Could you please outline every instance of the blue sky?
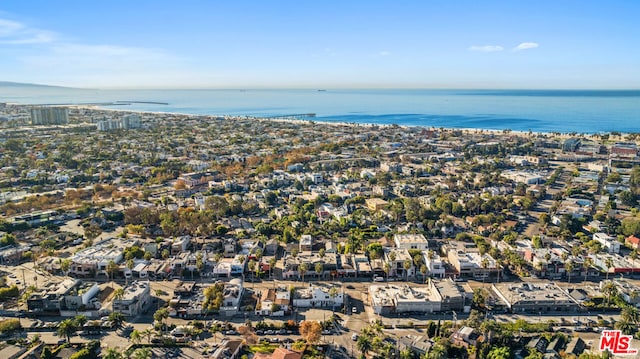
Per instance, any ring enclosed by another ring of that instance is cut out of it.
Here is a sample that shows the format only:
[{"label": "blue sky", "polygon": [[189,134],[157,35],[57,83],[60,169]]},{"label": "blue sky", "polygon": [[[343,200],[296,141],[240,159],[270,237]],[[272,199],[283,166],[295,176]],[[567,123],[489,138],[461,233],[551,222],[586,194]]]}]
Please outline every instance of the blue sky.
[{"label": "blue sky", "polygon": [[0,80],[82,87],[127,88],[386,88],[640,88],[640,26],[637,17],[640,13],[640,1],[618,0],[458,1],[454,0],[406,1],[345,0],[337,1],[243,1],[168,1],[158,0],[60,1],[11,0],[0,2]]}]

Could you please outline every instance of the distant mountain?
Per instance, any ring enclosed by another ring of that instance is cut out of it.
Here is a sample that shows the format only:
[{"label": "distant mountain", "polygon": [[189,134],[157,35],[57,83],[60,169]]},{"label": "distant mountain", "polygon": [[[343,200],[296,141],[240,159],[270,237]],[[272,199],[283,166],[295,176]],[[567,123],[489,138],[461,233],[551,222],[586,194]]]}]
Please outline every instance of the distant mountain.
[{"label": "distant mountain", "polygon": [[30,87],[51,88],[66,88],[68,87],[50,85],[46,85],[29,83],[24,83],[5,81],[0,81],[0,87],[18,87],[22,88],[26,87]]}]

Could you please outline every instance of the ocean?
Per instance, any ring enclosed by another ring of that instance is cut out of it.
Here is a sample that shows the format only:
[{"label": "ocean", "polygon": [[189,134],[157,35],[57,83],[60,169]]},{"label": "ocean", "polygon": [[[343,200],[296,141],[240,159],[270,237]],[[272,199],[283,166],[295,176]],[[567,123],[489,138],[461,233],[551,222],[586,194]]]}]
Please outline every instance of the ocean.
[{"label": "ocean", "polygon": [[147,101],[168,103],[167,105],[134,103],[129,105],[109,106],[105,108],[139,111],[168,112],[204,115],[228,115],[273,116],[314,113],[316,122],[338,122],[455,128],[473,128],[499,130],[509,129],[519,131],[576,133],[619,132],[640,132],[640,90],[458,90],[382,89],[350,90],[344,89],[294,90],[100,90],[21,86],[0,86],[0,101],[27,104],[76,104],[121,101]]}]

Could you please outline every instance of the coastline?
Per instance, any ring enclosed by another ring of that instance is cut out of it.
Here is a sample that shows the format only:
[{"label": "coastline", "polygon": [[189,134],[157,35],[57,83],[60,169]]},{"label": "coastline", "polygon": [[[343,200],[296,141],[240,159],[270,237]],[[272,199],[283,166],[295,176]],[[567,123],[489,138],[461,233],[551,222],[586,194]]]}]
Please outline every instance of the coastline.
[{"label": "coastline", "polygon": [[[104,108],[96,106],[77,105],[79,106],[68,106],[73,107],[101,111],[156,116],[174,116],[188,118],[199,118],[203,119],[220,118],[224,118],[224,120],[254,120],[264,122],[277,122],[304,125],[315,124],[339,127],[366,128],[387,128],[414,129],[441,130],[449,132],[454,131],[461,131],[469,133],[483,133],[495,135],[510,135],[544,137],[553,136],[561,138],[568,138],[572,136],[570,132],[558,132],[528,131],[505,129],[504,130],[496,129],[456,127],[443,127],[412,125],[383,124],[337,121],[323,121],[316,118],[308,119],[301,119],[269,117],[234,115],[216,114],[194,114],[175,112],[132,110],[128,109],[116,109]],[[601,133],[577,133],[574,135],[593,136]],[[621,135],[627,135],[632,134],[632,132],[620,132]]]},{"label": "coastline", "polygon": [[[97,104],[79,104],[77,105],[67,105],[63,107],[108,113],[129,114],[137,114],[142,116],[175,117],[194,119],[205,119],[222,118],[226,120],[252,120],[264,122],[278,122],[305,125],[313,124],[338,127],[369,128],[396,128],[408,130],[414,130],[421,129],[425,130],[462,131],[467,133],[501,135],[510,135],[544,137],[554,136],[560,138],[567,138],[573,136],[597,136],[603,134],[621,133],[620,140],[627,135],[637,134],[636,132],[626,131],[607,131],[585,132],[569,131],[571,132],[553,131],[516,130],[507,128],[502,129],[475,127],[449,127],[430,125],[417,125],[345,121],[333,121],[323,120],[323,117],[312,117],[304,119],[289,118],[285,115],[281,118],[271,116],[263,117],[256,115],[205,114],[196,114],[181,112],[140,110],[120,107],[114,108],[103,107]],[[17,106],[26,107],[39,105],[35,104],[7,103],[8,106]]]}]

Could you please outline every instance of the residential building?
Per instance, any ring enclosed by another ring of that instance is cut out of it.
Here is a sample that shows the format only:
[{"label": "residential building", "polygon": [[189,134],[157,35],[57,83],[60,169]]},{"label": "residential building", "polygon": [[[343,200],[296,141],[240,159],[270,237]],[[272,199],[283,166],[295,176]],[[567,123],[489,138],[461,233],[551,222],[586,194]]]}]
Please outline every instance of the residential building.
[{"label": "residential building", "polygon": [[456,247],[448,249],[447,254],[449,262],[457,271],[459,276],[464,277],[472,277],[476,279],[485,279],[489,277],[498,277],[502,271],[502,268],[496,260],[487,253],[481,255],[477,249],[473,252],[460,248]]},{"label": "residential building", "polygon": [[380,198],[369,198],[365,200],[365,201],[367,208],[371,211],[379,211],[383,209],[388,205],[387,201]]},{"label": "residential building", "polygon": [[428,250],[428,242],[425,236],[421,234],[394,234],[394,242],[397,248],[402,249],[416,249],[424,251]]},{"label": "residential building", "polygon": [[455,345],[467,348],[470,346],[477,346],[477,345],[481,338],[481,334],[470,327],[463,326],[453,333],[451,337],[451,342]]},{"label": "residential building", "polygon": [[124,294],[121,298],[113,300],[113,309],[115,312],[119,312],[128,317],[133,318],[145,312],[151,302],[150,283],[146,281],[135,281],[124,287]]},{"label": "residential building", "polygon": [[640,238],[637,237],[633,235],[626,237],[625,240],[625,244],[629,246],[634,249],[639,249],[640,247]]},{"label": "residential building", "polygon": [[254,359],[302,359],[302,353],[279,347],[274,350],[273,353],[256,353],[253,358]]},{"label": "residential building", "polygon": [[602,232],[593,234],[593,239],[597,241],[601,244],[603,249],[604,249],[609,253],[613,253],[617,254],[620,250],[620,242],[617,241],[617,239]]},{"label": "residential building", "polygon": [[282,287],[264,289],[259,292],[258,303],[255,311],[256,315],[271,316],[284,316],[285,313],[289,312],[291,307],[290,292],[286,287],[280,286]]},{"label": "residential building", "polygon": [[300,252],[305,251],[312,251],[313,249],[313,237],[310,235],[302,235],[300,239],[299,246],[299,250]]},{"label": "residential building", "polygon": [[577,150],[581,143],[581,139],[579,138],[571,138],[567,139],[563,142],[562,147],[563,152],[574,152]]},{"label": "residential building", "polygon": [[244,293],[243,281],[239,278],[235,278],[226,283],[225,284],[223,294],[224,297],[222,305],[220,308],[220,313],[225,316],[232,316],[240,312],[241,308],[240,305],[242,301],[242,297]]},{"label": "residential building", "polygon": [[39,106],[37,107],[31,107],[31,125],[63,125],[68,124],[68,108],[64,107]]},{"label": "residential building", "polygon": [[79,280],[71,278],[65,278],[64,280],[58,281],[50,281],[42,284],[38,291],[34,291],[27,300],[27,306],[29,311],[34,312],[58,312],[62,309],[65,309],[65,295],[71,291],[76,286],[80,283]]},{"label": "residential building", "polygon": [[224,339],[209,358],[214,359],[239,359],[241,356],[241,351],[243,346],[244,340],[242,339]]},{"label": "residential building", "polygon": [[442,279],[445,276],[446,270],[445,266],[439,255],[427,250],[428,251],[423,251],[423,256],[425,260],[425,263],[427,267],[429,276]]},{"label": "residential building", "polygon": [[317,307],[341,307],[344,303],[344,291],[340,286],[328,283],[326,284],[322,284],[310,283],[309,286],[295,288],[293,294],[293,300],[292,302],[294,307],[314,308]]},{"label": "residential building", "polygon": [[137,241],[127,242],[123,240],[112,238],[98,243],[93,246],[80,250],[70,257],[71,263],[69,274],[80,277],[91,277],[95,275],[103,275],[110,278],[112,274],[107,272],[108,263],[113,262],[117,264],[123,261],[123,251],[129,245],[137,244]]}]

